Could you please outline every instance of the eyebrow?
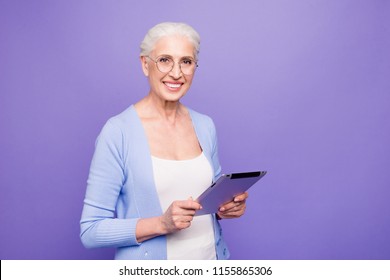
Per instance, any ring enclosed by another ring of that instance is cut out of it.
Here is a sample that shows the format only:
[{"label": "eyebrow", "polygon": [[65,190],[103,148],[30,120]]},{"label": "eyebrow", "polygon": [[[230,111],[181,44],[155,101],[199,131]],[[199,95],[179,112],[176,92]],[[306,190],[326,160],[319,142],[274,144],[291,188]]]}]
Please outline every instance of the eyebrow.
[{"label": "eyebrow", "polygon": [[[178,60],[189,59],[194,60],[195,62],[195,58],[191,56],[184,56],[182,57]],[[155,58],[162,57],[168,57],[173,59],[173,56],[166,54],[163,54],[159,55]]]}]

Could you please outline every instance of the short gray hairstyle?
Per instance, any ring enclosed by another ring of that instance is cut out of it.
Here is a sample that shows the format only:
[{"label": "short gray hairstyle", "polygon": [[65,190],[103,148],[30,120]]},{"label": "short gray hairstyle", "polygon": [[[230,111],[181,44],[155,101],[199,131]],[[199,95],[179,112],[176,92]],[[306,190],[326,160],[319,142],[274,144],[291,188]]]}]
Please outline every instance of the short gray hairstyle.
[{"label": "short gray hairstyle", "polygon": [[158,24],[153,27],[149,30],[141,43],[140,47],[141,51],[140,56],[148,56],[153,50],[158,40],[166,36],[178,35],[183,36],[189,39],[189,41],[193,44],[195,52],[194,57],[197,61],[200,48],[200,37],[197,31],[192,27],[187,24],[183,23],[169,22],[165,22]]}]

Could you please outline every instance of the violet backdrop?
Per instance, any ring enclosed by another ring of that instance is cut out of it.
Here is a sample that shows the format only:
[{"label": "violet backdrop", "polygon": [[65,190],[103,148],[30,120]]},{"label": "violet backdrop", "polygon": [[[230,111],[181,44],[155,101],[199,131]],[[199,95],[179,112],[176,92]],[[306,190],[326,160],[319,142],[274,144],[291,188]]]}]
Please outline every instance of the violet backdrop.
[{"label": "violet backdrop", "polygon": [[79,224],[89,167],[94,148],[94,141],[105,121],[148,93],[148,84],[142,73],[138,59],[140,42],[149,28],[162,21],[184,21],[194,26],[201,35],[200,62],[193,85],[183,102],[190,107],[211,116],[217,125],[223,171],[268,170],[268,174],[251,190],[246,215],[240,219],[222,221],[225,236],[234,259],[390,259],[390,0],[310,0],[164,1],[42,0],[38,1],[0,0],[0,259],[113,259],[113,249],[84,249],[79,238]]}]

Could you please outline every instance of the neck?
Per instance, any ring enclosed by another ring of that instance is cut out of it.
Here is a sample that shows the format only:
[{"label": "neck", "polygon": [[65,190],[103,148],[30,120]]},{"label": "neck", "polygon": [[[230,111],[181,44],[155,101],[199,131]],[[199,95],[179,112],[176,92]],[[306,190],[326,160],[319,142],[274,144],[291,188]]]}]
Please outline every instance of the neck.
[{"label": "neck", "polygon": [[144,113],[144,117],[149,118],[157,118],[161,120],[166,121],[172,124],[176,122],[177,118],[183,114],[184,106],[178,101],[169,101],[163,100],[156,98],[154,95],[150,94],[136,104]]}]

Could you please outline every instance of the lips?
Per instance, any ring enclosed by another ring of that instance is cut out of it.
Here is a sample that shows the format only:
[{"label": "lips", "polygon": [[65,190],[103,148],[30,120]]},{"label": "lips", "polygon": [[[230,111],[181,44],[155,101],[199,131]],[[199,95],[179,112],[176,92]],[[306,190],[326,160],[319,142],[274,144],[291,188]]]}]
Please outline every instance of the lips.
[{"label": "lips", "polygon": [[164,83],[168,88],[172,89],[176,90],[174,89],[178,89],[184,84],[182,83],[178,83],[164,82]]}]

